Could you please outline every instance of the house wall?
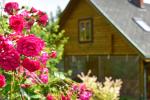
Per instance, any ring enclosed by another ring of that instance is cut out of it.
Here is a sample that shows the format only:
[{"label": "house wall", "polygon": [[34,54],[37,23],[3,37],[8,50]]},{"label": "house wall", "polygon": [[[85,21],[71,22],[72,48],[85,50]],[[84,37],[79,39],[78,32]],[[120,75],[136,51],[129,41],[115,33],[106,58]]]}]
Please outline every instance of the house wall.
[{"label": "house wall", "polygon": [[[69,37],[69,40],[65,47],[64,57],[65,69],[65,70],[70,69],[73,71],[73,78],[76,79],[75,75],[80,73],[81,72],[85,72],[85,73],[90,69],[92,70],[92,74],[98,76],[99,80],[103,80],[105,76],[113,76],[113,78],[122,78],[124,84],[122,89],[121,92],[122,95],[130,96],[134,98],[136,100],[138,100],[140,95],[140,90],[142,86],[140,88],[140,70],[139,59],[135,59],[139,57],[139,56],[136,49],[132,47],[128,41],[122,37],[120,32],[100,13],[90,4],[84,0],[78,0],[78,3],[74,5],[68,14],[63,20],[63,24],[61,25],[61,29],[65,29],[65,36]],[[87,18],[89,17],[93,19],[93,42],[89,43],[80,43],[78,37],[78,20],[83,18]],[[119,70],[123,72],[123,73],[119,72],[115,77],[114,73],[118,73]],[[129,72],[132,76],[133,77],[127,76]],[[137,61],[132,63],[130,60]],[[118,70],[111,70],[113,69],[117,68],[116,69]],[[124,74],[121,77],[120,74]],[[117,66],[115,68],[115,63]],[[130,56],[129,58],[128,60],[128,56]],[[114,60],[112,59],[115,58]]]},{"label": "house wall", "polygon": [[[85,0],[81,0],[76,4],[78,5],[72,5],[74,6],[72,10],[69,14],[65,20],[64,18],[64,23],[61,28],[66,30],[64,31],[66,31],[65,35],[69,37],[69,42],[66,44],[65,49],[65,55],[95,55],[114,54],[136,54],[135,50],[130,45],[126,44],[129,43],[123,39],[121,36],[119,31],[112,25],[107,20],[104,16],[96,11],[96,9],[89,4],[86,3]],[[78,20],[84,18],[88,18],[86,17],[91,17],[93,20],[93,43],[79,43],[78,36]]]}]

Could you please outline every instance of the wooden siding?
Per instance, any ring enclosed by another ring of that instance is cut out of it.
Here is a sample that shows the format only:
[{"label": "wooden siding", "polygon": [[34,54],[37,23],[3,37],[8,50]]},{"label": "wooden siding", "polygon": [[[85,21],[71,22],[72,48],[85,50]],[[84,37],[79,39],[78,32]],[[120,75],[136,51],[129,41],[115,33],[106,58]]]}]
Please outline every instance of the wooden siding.
[{"label": "wooden siding", "polygon": [[[75,5],[71,11],[70,15],[65,19],[65,21],[61,27],[63,30],[64,28],[66,32],[65,35],[69,37],[69,42],[66,44],[65,49],[65,55],[98,55],[115,54],[119,54],[117,55],[124,54],[129,54],[127,55],[133,54],[137,54],[136,49],[132,47],[126,39],[122,38],[121,34],[108,20],[93,7],[94,6],[90,4],[85,0],[79,0],[77,4]],[[79,43],[78,36],[78,20],[82,18],[86,18],[89,17],[93,18],[93,42],[91,43]]]}]

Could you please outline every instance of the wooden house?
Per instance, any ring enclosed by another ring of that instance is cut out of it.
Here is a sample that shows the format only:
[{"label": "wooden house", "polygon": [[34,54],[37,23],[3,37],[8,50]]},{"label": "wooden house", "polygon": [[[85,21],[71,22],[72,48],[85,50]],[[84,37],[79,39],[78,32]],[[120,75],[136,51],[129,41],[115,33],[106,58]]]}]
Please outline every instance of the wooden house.
[{"label": "wooden house", "polygon": [[69,40],[65,47],[64,58],[64,62],[65,70],[70,69],[73,71],[72,78],[75,79],[77,78],[75,76],[81,72],[87,72],[90,68],[93,74],[97,76],[99,80],[103,80],[107,76],[112,76],[114,79],[119,78],[123,80],[123,85],[121,91],[121,96],[129,96],[133,98],[130,100],[145,100],[150,98],[150,25],[150,5],[148,0],[70,0],[69,4],[64,11],[61,18],[60,25],[61,29],[65,29],[66,33],[64,34],[69,37]]}]

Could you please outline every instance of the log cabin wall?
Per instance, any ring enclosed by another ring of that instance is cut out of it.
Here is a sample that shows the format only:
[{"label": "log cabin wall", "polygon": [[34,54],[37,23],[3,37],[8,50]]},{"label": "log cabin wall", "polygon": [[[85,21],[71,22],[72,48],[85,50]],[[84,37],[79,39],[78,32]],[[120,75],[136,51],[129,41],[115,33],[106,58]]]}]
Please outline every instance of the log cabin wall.
[{"label": "log cabin wall", "polygon": [[[63,25],[61,27],[63,30],[64,28],[66,32],[65,35],[69,37],[69,42],[66,44],[65,49],[65,55],[97,55],[114,54],[119,54],[117,55],[126,54],[136,54],[136,50],[126,41],[128,40],[123,39],[120,32],[109,22],[107,20],[104,16],[97,11],[96,10],[91,4],[89,4],[84,0],[79,0],[77,4],[75,5],[67,17],[64,21]],[[93,42],[89,43],[79,43],[78,36],[78,20],[83,18],[87,18],[89,17],[93,19]]]}]

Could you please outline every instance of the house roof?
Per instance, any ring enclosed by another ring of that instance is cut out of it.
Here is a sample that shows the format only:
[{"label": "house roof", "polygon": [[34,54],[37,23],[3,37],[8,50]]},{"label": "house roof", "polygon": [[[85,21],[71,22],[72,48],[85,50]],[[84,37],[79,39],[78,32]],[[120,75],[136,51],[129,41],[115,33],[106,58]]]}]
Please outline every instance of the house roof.
[{"label": "house roof", "polygon": [[[146,31],[137,24],[135,22],[133,19],[134,17],[139,18],[141,19],[149,25],[150,25],[150,12],[149,14],[150,8],[150,3],[149,5],[147,4],[144,5],[144,8],[140,8],[134,5],[128,0],[112,0],[114,1],[106,0],[89,0],[97,9],[98,10],[119,30],[126,39],[130,42],[143,54],[145,58],[150,58],[150,32],[148,32]],[[72,0],[69,2],[76,1],[78,0],[76,0]],[[69,3],[69,4],[70,5],[72,3]],[[69,7],[66,8],[69,9]]]},{"label": "house roof", "polygon": [[111,21],[112,24],[116,26],[121,33],[143,54],[146,58],[150,58],[150,32],[147,32],[137,25],[133,20],[134,17],[137,17],[143,19],[146,23],[150,25],[150,12],[149,14],[150,9],[150,5],[144,5],[144,8],[139,8],[135,6],[128,0],[113,0],[113,2],[110,2],[110,0],[90,0],[93,5],[106,17],[107,17],[109,21]]}]

